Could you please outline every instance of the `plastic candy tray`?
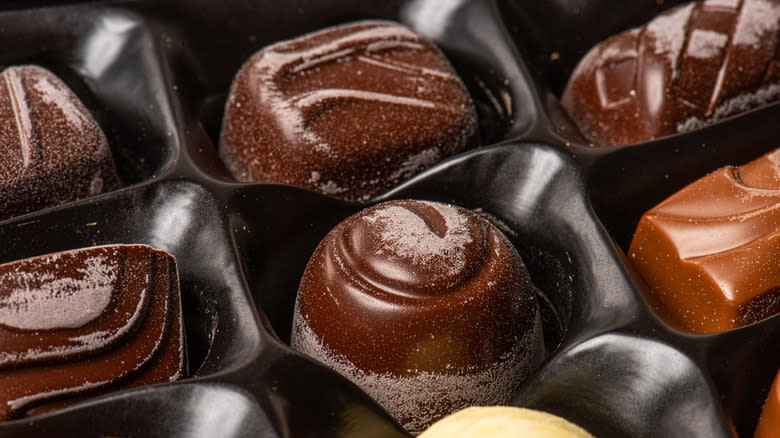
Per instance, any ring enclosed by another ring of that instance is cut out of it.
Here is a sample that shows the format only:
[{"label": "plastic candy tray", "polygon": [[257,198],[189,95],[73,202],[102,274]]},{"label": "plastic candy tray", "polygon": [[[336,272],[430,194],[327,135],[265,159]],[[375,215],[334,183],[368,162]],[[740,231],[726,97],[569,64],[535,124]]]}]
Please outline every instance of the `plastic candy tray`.
[{"label": "plastic candy tray", "polygon": [[[407,437],[383,410],[348,380],[288,348],[296,289],[306,262],[320,240],[335,224],[366,205],[389,199],[416,198],[449,202],[481,212],[501,226],[519,250],[546,299],[541,300],[548,353],[545,363],[521,386],[514,403],[559,414],[601,437],[731,437],[731,424],[741,436],[750,438],[767,391],[780,365],[780,316],[717,335],[690,335],[676,331],[657,319],[644,301],[624,256],[640,214],[684,185],[721,166],[743,164],[780,146],[780,104],[776,103],[691,133],[624,147],[593,148],[572,139],[557,103],[567,78],[580,57],[597,41],[646,21],[679,1],[553,1],[431,0],[371,2],[342,0],[248,1],[171,0],[167,1],[5,2],[0,17],[1,64],[41,64],[62,78],[82,99],[106,132],[122,181],[121,190],[0,222],[1,263],[67,249],[111,243],[144,243],[174,253],[179,263],[190,372],[180,381],[105,395],[49,414],[0,424],[0,437]],[[482,146],[445,161],[404,184],[364,204],[342,202],[294,187],[233,182],[215,151],[227,92],[237,68],[255,51],[271,43],[328,26],[367,18],[394,19],[433,39],[447,55],[469,89],[479,112]]]}]

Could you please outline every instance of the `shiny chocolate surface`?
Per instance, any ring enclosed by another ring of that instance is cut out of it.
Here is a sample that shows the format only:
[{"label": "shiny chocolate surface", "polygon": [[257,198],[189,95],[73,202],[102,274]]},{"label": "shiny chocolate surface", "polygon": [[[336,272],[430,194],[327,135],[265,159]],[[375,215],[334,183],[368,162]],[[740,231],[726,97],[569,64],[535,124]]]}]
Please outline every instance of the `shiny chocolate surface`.
[{"label": "shiny chocolate surface", "polygon": [[656,304],[658,311],[677,327],[696,333],[719,332],[755,322],[780,312],[780,266],[777,259],[780,250],[780,150],[776,150],[743,166],[722,168],[687,186],[647,212],[640,221],[629,249],[630,259],[647,284],[650,301]]},{"label": "shiny chocolate surface", "polygon": [[26,415],[34,415],[81,400],[86,396],[132,387],[178,379],[186,373],[185,356],[178,277],[174,258],[170,254],[142,245],[113,245],[87,248],[57,253],[0,265],[0,333],[4,344],[0,374],[0,416],[3,420]]},{"label": "shiny chocolate surface", "polygon": [[379,21],[365,21],[337,26],[266,47],[250,58],[236,75],[226,106],[219,147],[220,155],[235,178],[244,182],[284,183],[300,186],[342,199],[367,200],[454,154],[477,144],[477,120],[473,104],[463,84],[445,57],[432,42],[398,23]]},{"label": "shiny chocolate surface", "polygon": [[780,4],[775,0],[711,0],[688,3],[664,12],[643,26],[618,34],[595,46],[581,61],[572,74],[562,98],[562,104],[585,138],[597,147],[637,143],[693,130],[736,114],[780,99]]},{"label": "shiny chocolate surface", "polygon": [[[753,436],[771,383],[780,368],[780,315],[723,332],[692,335],[659,318],[644,298],[627,252],[641,215],[690,183],[723,166],[740,166],[780,146],[780,103],[775,102],[691,131],[619,148],[591,148],[589,142],[561,136],[554,107],[578,61],[600,41],[647,22],[685,1],[546,0],[388,0],[380,3],[351,0],[246,1],[236,0],[0,1],[0,57],[3,65],[41,65],[58,76],[81,100],[105,133],[122,185],[120,189],[0,221],[0,263],[99,245],[144,244],[174,254],[178,265],[189,370],[182,379],[85,396],[81,401],[42,414],[0,422],[0,438],[100,438],[105,436],[159,438],[323,438],[411,438],[392,415],[360,387],[331,368],[289,346],[296,296],[307,262],[328,231],[352,214],[385,200],[411,198],[460,205],[497,225],[517,249],[537,291],[545,343],[544,361],[522,381],[507,405],[543,410],[581,426],[597,437],[632,438],[642,437],[727,438]],[[476,107],[481,143],[361,202],[346,202],[295,186],[236,181],[224,167],[218,147],[225,108],[235,74],[254,53],[276,43],[360,20],[393,20],[435,42],[457,72]]]},{"label": "shiny chocolate surface", "polygon": [[410,431],[419,432],[433,421],[467,405],[507,403],[516,387],[538,364],[543,356],[541,321],[533,287],[525,267],[517,252],[498,229],[468,210],[440,203],[405,200],[378,204],[346,219],[327,235],[310,260],[299,289],[293,323],[292,346],[332,367],[352,380],[373,396]]}]

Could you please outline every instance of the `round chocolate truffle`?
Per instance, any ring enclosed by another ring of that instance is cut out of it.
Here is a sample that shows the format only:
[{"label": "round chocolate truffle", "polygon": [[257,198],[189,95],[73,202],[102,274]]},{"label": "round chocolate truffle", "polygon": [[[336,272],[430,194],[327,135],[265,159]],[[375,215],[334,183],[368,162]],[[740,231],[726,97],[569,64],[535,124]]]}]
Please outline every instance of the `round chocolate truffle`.
[{"label": "round chocolate truffle", "polygon": [[221,135],[219,152],[228,169],[238,181],[292,184],[345,200],[364,200],[381,193],[445,158],[476,144],[477,132],[476,112],[465,87],[446,58],[432,42],[397,23],[382,21],[365,21],[330,28],[266,47],[248,60],[235,77],[226,106]]},{"label": "round chocolate truffle", "polygon": [[474,213],[459,207],[426,201],[404,200],[379,204],[353,215],[334,228],[319,245],[308,264],[299,288],[294,315],[292,338],[293,347],[323,362],[350,379],[373,397],[410,432],[419,432],[439,418],[472,404],[507,404],[515,389],[543,358],[542,328],[535,292],[524,264],[514,247],[498,229]]}]

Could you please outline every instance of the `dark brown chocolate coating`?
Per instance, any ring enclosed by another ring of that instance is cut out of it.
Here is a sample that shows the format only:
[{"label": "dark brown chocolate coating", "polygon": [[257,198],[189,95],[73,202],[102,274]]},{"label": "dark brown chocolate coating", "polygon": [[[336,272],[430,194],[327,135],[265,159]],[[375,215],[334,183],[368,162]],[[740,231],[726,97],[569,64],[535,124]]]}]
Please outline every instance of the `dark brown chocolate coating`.
[{"label": "dark brown chocolate coating", "polygon": [[427,39],[396,23],[380,21],[366,21],[334,27],[267,47],[250,58],[238,73],[231,87],[221,131],[220,154],[233,176],[240,181],[293,184],[346,200],[364,200],[383,192],[433,164],[476,143],[477,121],[473,104],[464,86],[443,54]]},{"label": "dark brown chocolate coating", "polygon": [[0,90],[0,220],[58,204],[99,194],[119,187],[118,178],[105,136],[91,115],[78,98],[61,80],[47,70],[37,66],[7,67],[0,75],[2,86]]},{"label": "dark brown chocolate coating", "polygon": [[27,259],[0,266],[0,337],[2,344],[0,361],[0,420],[41,413],[75,402],[87,396],[118,389],[174,380],[182,376],[185,370],[184,336],[176,262],[170,254],[142,245],[112,245],[74,250]]},{"label": "dark brown chocolate coating", "polygon": [[301,282],[296,304],[292,337],[293,347],[322,361],[351,379],[374,397],[410,431],[420,431],[432,421],[463,407],[478,404],[506,404],[518,384],[538,365],[543,353],[540,317],[533,287],[519,254],[499,230],[471,211],[449,205],[422,201],[393,201],[368,208],[345,220],[328,234],[312,256]]},{"label": "dark brown chocolate coating", "polygon": [[562,98],[562,104],[585,138],[597,146],[631,144],[692,130],[735,114],[780,99],[780,3],[776,0],[709,0],[689,3],[662,13],[644,26],[616,35],[597,45],[583,58],[571,76]]},{"label": "dark brown chocolate coating", "polygon": [[719,332],[755,322],[780,312],[780,148],[746,165],[719,169],[682,189],[643,215],[635,232],[629,251],[630,259],[647,284],[649,300],[662,317],[678,328],[695,333]]}]

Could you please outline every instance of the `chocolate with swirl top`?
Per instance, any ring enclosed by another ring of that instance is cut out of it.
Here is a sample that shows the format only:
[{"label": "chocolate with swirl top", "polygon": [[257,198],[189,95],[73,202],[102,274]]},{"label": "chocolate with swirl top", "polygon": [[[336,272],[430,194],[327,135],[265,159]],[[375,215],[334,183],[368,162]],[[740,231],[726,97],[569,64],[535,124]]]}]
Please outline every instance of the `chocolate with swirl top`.
[{"label": "chocolate with swirl top", "polygon": [[173,380],[182,376],[185,364],[184,359],[183,329],[176,262],[170,254],[142,245],[112,245],[67,251],[0,265],[0,420],[42,413],[92,395],[123,388]]},{"label": "chocolate with swirl top", "polygon": [[780,96],[780,3],[776,0],[708,0],[688,3],[663,13],[645,25],[612,37],[594,47],[580,62],[571,76],[562,98],[562,104],[585,138],[598,147],[636,143],[691,130],[743,111],[777,100]]},{"label": "chocolate with swirl top", "polygon": [[724,167],[692,183],[647,212],[640,220],[629,250],[630,259],[648,285],[649,300],[664,318],[679,328],[696,333],[719,332],[755,322],[780,312],[780,225],[780,148],[748,164],[738,167]]},{"label": "chocolate with swirl top", "polygon": [[343,221],[325,237],[310,260],[300,284],[294,315],[292,343],[295,348],[322,361],[349,378],[371,395],[411,432],[419,432],[433,421],[458,409],[475,404],[507,404],[517,386],[538,364],[543,354],[540,316],[533,287],[525,267],[516,250],[501,232],[473,212],[446,204],[412,200],[383,203],[364,210]]},{"label": "chocolate with swirl top", "polygon": [[99,194],[119,187],[118,179],[106,138],[101,129],[76,95],[55,75],[40,66],[26,65],[6,68],[0,75],[0,171],[0,220],[58,204]]},{"label": "chocolate with swirl top", "polygon": [[251,57],[239,71],[232,85],[224,116],[220,144],[220,154],[232,174],[240,181],[293,184],[346,200],[364,200],[384,191],[444,158],[474,145],[477,132],[475,110],[466,89],[442,53],[427,39],[396,23],[381,21],[364,21],[330,28],[267,47]]}]

